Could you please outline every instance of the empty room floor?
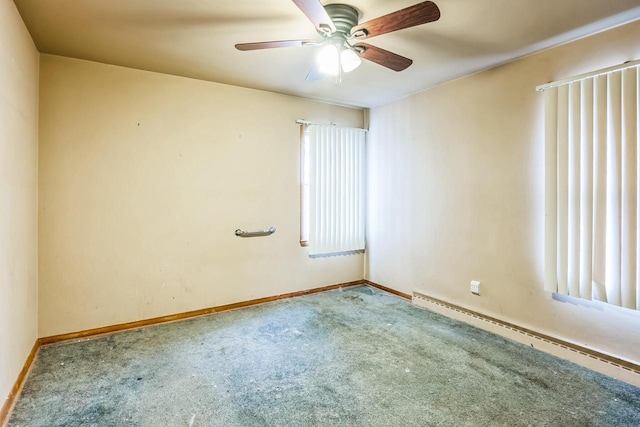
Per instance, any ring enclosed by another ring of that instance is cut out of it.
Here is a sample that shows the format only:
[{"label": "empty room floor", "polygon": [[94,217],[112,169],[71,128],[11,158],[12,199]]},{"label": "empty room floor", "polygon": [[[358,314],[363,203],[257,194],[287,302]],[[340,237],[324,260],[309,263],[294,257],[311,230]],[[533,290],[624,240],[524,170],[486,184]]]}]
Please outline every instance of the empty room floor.
[{"label": "empty room floor", "polygon": [[101,337],[42,347],[9,422],[9,426],[310,426],[502,425],[507,426],[640,425],[640,389],[495,335],[417,307],[410,302],[367,286],[355,286]]}]

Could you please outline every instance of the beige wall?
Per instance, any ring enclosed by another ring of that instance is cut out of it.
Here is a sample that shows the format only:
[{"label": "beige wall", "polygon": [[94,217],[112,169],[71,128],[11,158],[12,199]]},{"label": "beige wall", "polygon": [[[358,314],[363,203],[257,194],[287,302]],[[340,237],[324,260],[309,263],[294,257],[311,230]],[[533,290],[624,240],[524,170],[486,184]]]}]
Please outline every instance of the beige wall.
[{"label": "beige wall", "polygon": [[[40,57],[40,144],[38,153],[38,54],[12,2],[0,2],[0,230],[0,342],[11,343],[0,350],[0,396],[7,395],[37,335],[38,312],[40,336],[64,333],[354,280],[362,278],[363,260],[361,255],[311,259],[298,244],[298,128],[293,121],[298,118],[362,127],[362,111],[287,96],[48,55]],[[415,289],[509,321],[640,362],[639,314],[604,306],[556,301],[542,290],[543,183],[542,96],[533,90],[538,84],[640,57],[636,36],[640,23],[634,23],[491,70],[458,80],[373,110],[369,138],[369,206],[367,278],[409,293]],[[241,240],[233,235],[235,228],[258,229],[274,225],[279,229],[272,237]],[[467,285],[472,278],[483,282],[482,297],[471,296]]]},{"label": "beige wall", "polygon": [[[299,243],[299,127],[294,121],[300,118],[362,127],[363,110],[346,108],[272,93],[48,55],[41,56],[40,84],[39,331],[41,336],[70,332],[361,279],[363,270],[363,255],[310,259]],[[242,239],[233,234],[237,228],[252,230],[276,226],[277,232],[269,237]]]},{"label": "beige wall", "polygon": [[[536,85],[640,58],[640,22],[631,24],[534,55],[494,69],[457,80],[372,110],[369,138],[369,204],[367,277],[373,281],[409,293],[415,289],[501,319],[640,362],[640,313],[599,305],[557,301],[543,290],[544,184],[543,95],[535,91]],[[470,280],[482,281],[482,296],[473,296],[469,291]]]},{"label": "beige wall", "polygon": [[37,162],[38,78],[38,53],[12,1],[0,1],[0,408],[3,405],[37,337]]}]

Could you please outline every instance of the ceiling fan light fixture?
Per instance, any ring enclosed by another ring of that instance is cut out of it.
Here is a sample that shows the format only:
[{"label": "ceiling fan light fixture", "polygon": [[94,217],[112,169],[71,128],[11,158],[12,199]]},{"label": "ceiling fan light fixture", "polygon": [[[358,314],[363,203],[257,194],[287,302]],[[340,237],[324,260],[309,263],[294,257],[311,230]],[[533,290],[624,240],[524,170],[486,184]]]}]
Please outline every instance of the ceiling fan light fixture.
[{"label": "ceiling fan light fixture", "polygon": [[[316,56],[316,65],[308,75],[306,80],[317,80],[323,75],[336,76],[336,84],[340,83],[342,74],[352,71],[358,67],[363,59],[376,63],[396,72],[404,70],[413,63],[411,59],[360,41],[361,40],[436,21],[440,18],[440,10],[432,0],[424,0],[418,3],[359,24],[360,11],[349,5],[340,3],[323,5],[322,0],[292,0],[315,27],[322,39],[318,43],[311,40],[288,40],[242,43],[236,44],[235,48],[242,51],[299,46],[322,45]],[[350,44],[355,39],[357,44]]]},{"label": "ceiling fan light fixture", "polygon": [[318,66],[318,70],[322,73],[327,75],[336,76],[338,75],[340,66],[340,56],[338,52],[338,47],[332,43],[326,43],[320,50],[317,55],[316,60]]},{"label": "ceiling fan light fixture", "polygon": [[354,70],[359,67],[362,62],[360,58],[353,50],[349,49],[343,49],[340,54],[340,60],[343,72],[348,73]]}]

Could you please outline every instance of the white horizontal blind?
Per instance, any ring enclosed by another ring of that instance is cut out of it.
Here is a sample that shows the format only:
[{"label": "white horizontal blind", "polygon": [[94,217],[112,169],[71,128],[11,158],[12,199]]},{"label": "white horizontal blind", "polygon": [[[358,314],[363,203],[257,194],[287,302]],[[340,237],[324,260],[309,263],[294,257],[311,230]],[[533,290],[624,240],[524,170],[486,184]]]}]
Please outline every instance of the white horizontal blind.
[{"label": "white horizontal blind", "polygon": [[309,210],[309,254],[314,255],[360,250],[364,249],[365,241],[364,225],[365,221],[365,130],[326,125],[308,125],[309,143]]},{"label": "white horizontal blind", "polygon": [[636,310],[640,310],[640,149],[640,73],[637,65],[545,88],[546,130],[546,225],[545,288],[550,291],[582,298],[593,299]]}]

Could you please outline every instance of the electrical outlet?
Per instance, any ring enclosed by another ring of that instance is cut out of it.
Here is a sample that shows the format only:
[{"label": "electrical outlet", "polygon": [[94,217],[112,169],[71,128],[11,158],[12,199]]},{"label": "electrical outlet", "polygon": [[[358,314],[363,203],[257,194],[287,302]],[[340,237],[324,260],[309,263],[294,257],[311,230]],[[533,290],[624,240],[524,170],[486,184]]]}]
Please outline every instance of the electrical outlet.
[{"label": "electrical outlet", "polygon": [[470,284],[470,292],[476,295],[480,295],[480,282],[478,281],[471,281]]}]

